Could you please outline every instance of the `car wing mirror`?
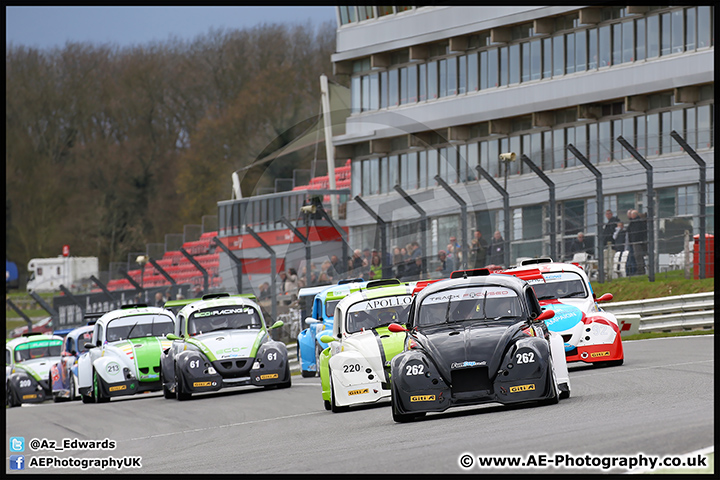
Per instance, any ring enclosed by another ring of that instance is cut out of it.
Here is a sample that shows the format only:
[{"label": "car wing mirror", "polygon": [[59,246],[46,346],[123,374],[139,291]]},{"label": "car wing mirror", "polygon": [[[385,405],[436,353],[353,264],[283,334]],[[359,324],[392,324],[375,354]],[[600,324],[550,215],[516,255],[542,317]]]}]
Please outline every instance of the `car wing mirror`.
[{"label": "car wing mirror", "polygon": [[181,340],[181,337],[178,336],[172,333],[169,333],[165,335],[168,340]]},{"label": "car wing mirror", "polygon": [[328,344],[332,342],[337,340],[336,338],[330,335],[323,335],[322,337],[321,335],[320,341],[326,344]]},{"label": "car wing mirror", "polygon": [[610,301],[614,298],[612,294],[610,293],[605,293],[600,297],[595,300],[598,302],[605,302]]},{"label": "car wing mirror", "polygon": [[317,323],[321,323],[319,322],[321,321],[311,317],[307,317],[305,320],[305,324],[307,325],[311,325]]},{"label": "car wing mirror", "polygon": [[534,320],[537,322],[543,321],[552,318],[555,314],[554,310],[547,309],[549,310],[545,310]]},{"label": "car wing mirror", "polygon": [[388,325],[388,330],[393,333],[406,332],[408,331],[407,328],[399,324],[395,323],[390,323],[392,324]]},{"label": "car wing mirror", "polygon": [[273,325],[268,328],[268,330],[270,330],[281,327],[285,324],[284,323],[282,320],[278,320],[274,322]]},{"label": "car wing mirror", "polygon": [[96,345],[95,345],[91,343],[85,343],[84,346],[84,348],[90,350],[88,349],[96,348]]}]

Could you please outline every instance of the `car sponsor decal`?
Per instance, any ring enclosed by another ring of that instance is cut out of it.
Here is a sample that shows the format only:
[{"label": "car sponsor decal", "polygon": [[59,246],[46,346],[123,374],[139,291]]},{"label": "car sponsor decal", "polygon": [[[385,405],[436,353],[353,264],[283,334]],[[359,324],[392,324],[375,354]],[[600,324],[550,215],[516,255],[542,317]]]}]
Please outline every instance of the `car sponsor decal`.
[{"label": "car sponsor decal", "polygon": [[432,304],[465,300],[477,298],[481,299],[487,294],[488,298],[497,296],[502,297],[518,297],[517,292],[507,287],[487,286],[479,287],[456,288],[450,291],[444,291],[430,295],[422,300],[423,304]]},{"label": "car sponsor decal", "polygon": [[611,355],[609,351],[604,351],[602,352],[594,352],[589,355],[594,358],[607,356]]},{"label": "car sponsor decal", "polygon": [[361,389],[348,391],[348,395],[351,396],[356,395],[365,394],[369,393],[369,389],[367,388],[363,388],[365,389]]},{"label": "car sponsor decal", "polygon": [[118,391],[126,390],[126,385],[118,385],[120,386],[115,386],[109,387],[109,392]]},{"label": "car sponsor decal", "polygon": [[254,314],[254,309],[251,307],[239,307],[235,308],[229,308],[221,310],[205,311],[195,312],[193,315],[194,318],[198,318],[216,315],[222,315],[241,314],[246,313],[251,315]]},{"label": "car sponsor decal", "polygon": [[550,331],[559,333],[564,332],[573,328],[582,322],[583,315],[580,309],[574,306],[563,304],[553,304],[547,308],[554,310],[556,314],[551,318],[544,321]]},{"label": "car sponsor decal", "polygon": [[435,395],[417,395],[415,396],[411,396],[410,398],[410,402],[422,402],[433,401],[437,400]]},{"label": "car sponsor decal", "polygon": [[211,382],[209,381],[204,381],[200,382],[195,382],[193,383],[193,387],[207,387],[211,386]]},{"label": "car sponsor decal", "polygon": [[272,374],[266,374],[260,375],[260,379],[262,380],[271,379],[275,379],[279,378],[279,375],[276,373]]},{"label": "car sponsor decal", "polygon": [[23,400],[31,399],[35,399],[37,398],[37,394],[26,394],[28,395],[23,395]]},{"label": "car sponsor decal", "polygon": [[453,369],[469,367],[477,366],[481,366],[486,364],[486,361],[477,362],[475,361],[466,361],[462,362],[455,362],[451,363],[451,368]]},{"label": "car sponsor decal", "polygon": [[510,393],[515,393],[533,390],[535,390],[535,384],[529,384],[525,385],[511,386],[509,389]]}]

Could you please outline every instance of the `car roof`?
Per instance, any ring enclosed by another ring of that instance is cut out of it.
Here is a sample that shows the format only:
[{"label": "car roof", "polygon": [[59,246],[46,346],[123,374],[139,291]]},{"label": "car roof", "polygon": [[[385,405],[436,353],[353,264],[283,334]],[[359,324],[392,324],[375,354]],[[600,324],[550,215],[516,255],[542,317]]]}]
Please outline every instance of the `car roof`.
[{"label": "car roof", "polygon": [[117,309],[106,313],[97,320],[96,324],[101,326],[106,324],[112,320],[125,317],[144,314],[158,314],[167,316],[174,320],[172,313],[170,311],[160,307],[143,306],[131,305],[127,305]]},{"label": "car roof", "polygon": [[417,293],[418,298],[418,302],[427,296],[442,290],[463,286],[473,286],[494,285],[511,288],[520,291],[527,282],[519,278],[505,274],[492,273],[492,274],[454,278],[452,279],[444,279],[429,285]]},{"label": "car roof", "polygon": [[219,297],[196,301],[185,306],[178,313],[178,317],[181,313],[188,318],[192,312],[208,308],[227,306],[234,306],[238,305],[243,306],[251,306],[257,309],[260,313],[262,318],[262,312],[258,304],[251,298],[244,296],[222,296],[224,297]]},{"label": "car roof", "polygon": [[63,341],[62,337],[56,335],[42,334],[37,335],[25,336],[16,338],[11,340],[6,343],[6,348],[10,348],[13,349],[17,346],[26,343],[41,340],[50,340],[50,339]]},{"label": "car roof", "polygon": [[513,271],[526,271],[536,269],[541,273],[560,272],[572,272],[580,274],[583,278],[587,280],[587,274],[583,268],[576,264],[560,262],[545,262],[547,263],[528,264],[509,268],[501,272],[503,273],[511,275]]},{"label": "car roof", "polygon": [[[336,308],[340,308],[343,315],[344,316],[348,308],[352,305],[361,301],[366,300],[391,296],[412,295],[415,286],[415,282],[398,285],[391,285],[359,290],[348,295],[341,299]],[[336,322],[333,327],[334,332],[336,329],[339,331],[344,328],[344,322]]]}]

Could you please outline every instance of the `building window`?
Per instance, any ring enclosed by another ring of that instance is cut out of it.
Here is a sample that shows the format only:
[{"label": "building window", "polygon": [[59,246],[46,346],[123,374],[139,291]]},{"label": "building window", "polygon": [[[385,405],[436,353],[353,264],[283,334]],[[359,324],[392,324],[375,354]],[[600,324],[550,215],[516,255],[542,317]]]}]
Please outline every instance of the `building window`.
[{"label": "building window", "polygon": [[577,72],[586,71],[587,55],[587,30],[580,30],[575,35],[575,71]]},{"label": "building window", "polygon": [[428,90],[427,95],[428,100],[430,100],[438,98],[438,66],[437,61],[432,61],[427,63],[427,86]]},{"label": "building window", "polygon": [[412,65],[407,68],[408,74],[407,72],[408,78],[407,84],[408,94],[408,103],[416,103],[418,100],[418,96],[417,92],[418,88],[417,73],[417,65]]},{"label": "building window", "polygon": [[388,191],[392,192],[394,188],[399,182],[399,160],[398,155],[389,155],[388,176]]},{"label": "building window", "polygon": [[520,83],[520,44],[514,44],[509,47],[509,84],[515,84]]},{"label": "building window", "polygon": [[439,71],[439,97],[445,97],[447,94],[447,59],[442,59],[438,61]]},{"label": "building window", "polygon": [[400,104],[403,105],[408,103],[408,66],[403,68],[399,69],[400,79]]},{"label": "building window", "polygon": [[389,192],[390,185],[389,184],[389,162],[388,157],[382,157],[380,160],[380,193],[384,194]]},{"label": "building window", "polygon": [[685,10],[686,14],[685,19],[685,46],[686,50],[690,51],[695,49],[696,42],[695,37],[696,32],[695,31],[696,17],[695,19],[696,9],[694,8],[689,8]]},{"label": "building window", "polygon": [[394,13],[394,10],[392,6],[379,6],[377,7],[378,11],[378,17],[389,15]]},{"label": "building window", "polygon": [[598,29],[588,29],[588,69],[593,70],[598,68]]},{"label": "building window", "polygon": [[428,150],[427,161],[427,172],[428,187],[433,187],[437,185],[437,183],[434,179],[435,176],[438,175],[438,152],[435,148]]},{"label": "building window", "polygon": [[679,53],[683,52],[684,41],[683,28],[684,21],[683,16],[683,9],[671,12],[671,43],[672,53]]},{"label": "building window", "polygon": [[467,91],[467,56],[459,56],[458,59],[458,94],[465,94]]},{"label": "building window", "polygon": [[660,46],[659,15],[654,15],[647,18],[647,58],[654,58],[659,56]]},{"label": "building window", "polygon": [[508,84],[508,47],[502,47],[498,50],[500,50],[500,65],[499,74],[500,78],[499,85],[504,86]]},{"label": "building window", "polygon": [[622,63],[622,24],[618,23],[612,25],[612,65],[618,65]]},{"label": "building window", "polygon": [[634,62],[634,22],[633,20],[622,23],[622,63],[630,62]]},{"label": "building window", "polygon": [[366,75],[361,77],[362,83],[362,111],[368,111],[370,108],[370,81],[369,76]]},{"label": "building window", "polygon": [[531,49],[531,42],[526,42],[521,44],[521,82],[527,82],[530,80],[531,70],[531,66],[530,68],[532,58]]},{"label": "building window", "polygon": [[480,69],[479,73],[480,83],[480,89],[482,90],[488,88],[488,51],[482,51],[480,54]]},{"label": "building window", "polygon": [[552,59],[553,63],[553,76],[560,76],[564,74],[564,38],[562,34],[557,36],[553,37],[553,55]]},{"label": "building window", "polygon": [[712,134],[713,128],[711,112],[712,105],[703,105],[697,107],[697,121],[698,143],[698,149],[708,149],[713,147],[713,136]]},{"label": "building window", "polygon": [[361,77],[357,76],[352,78],[351,83],[351,113],[354,114],[360,113],[361,109]]},{"label": "building window", "polygon": [[565,148],[566,144],[565,135],[565,130],[562,128],[553,130],[553,169],[559,169],[564,168],[565,164]]},{"label": "building window", "polygon": [[422,102],[427,99],[427,64],[421,64],[418,66],[419,70],[419,77],[418,81],[419,89],[419,101]]},{"label": "building window", "polygon": [[660,32],[661,44],[660,55],[667,55],[671,53],[671,17],[670,13],[666,13],[661,15],[661,27]]},{"label": "building window", "polygon": [[388,108],[388,72],[380,72],[380,108]]},{"label": "building window", "polygon": [[493,49],[488,51],[487,70],[487,82],[488,88],[497,87],[498,85],[498,49]]},{"label": "building window", "polygon": [[389,106],[395,106],[399,105],[399,69],[394,69],[389,71],[389,83],[388,87],[389,95]]},{"label": "building window", "polygon": [[418,152],[418,165],[419,163],[418,172],[418,187],[423,189],[428,187],[428,175],[427,173],[428,169],[427,150],[422,150]]},{"label": "building window", "polygon": [[646,116],[647,136],[647,154],[652,156],[656,155],[660,155],[660,143],[659,145],[660,131],[659,114],[650,114]]},{"label": "building window", "polygon": [[635,50],[635,60],[643,60],[646,58],[645,55],[646,35],[645,28],[645,18],[635,20],[636,35]]},{"label": "building window", "polygon": [[599,28],[599,67],[606,67],[611,65],[611,43],[610,26],[604,26]]},{"label": "building window", "polygon": [[565,69],[568,74],[575,72],[575,33],[571,33],[566,35],[565,39],[566,45],[565,57],[566,63]]},{"label": "building window", "polygon": [[472,92],[477,91],[479,87],[478,78],[478,53],[473,53],[467,56],[467,91]]},{"label": "building window", "polygon": [[379,110],[379,74],[374,74],[369,76],[369,83],[370,81],[369,90],[369,110]]},{"label": "building window", "polygon": [[713,16],[712,6],[698,6],[698,19],[697,44],[698,48],[704,48],[712,45],[712,32],[711,23]]},{"label": "building window", "polygon": [[466,178],[468,182],[477,180],[478,174],[476,168],[479,164],[479,147],[478,143],[473,143],[468,145],[467,152],[467,174]]},{"label": "building window", "polygon": [[457,94],[457,89],[458,79],[457,70],[458,66],[457,57],[451,57],[447,59],[447,95],[449,96]]},{"label": "building window", "polygon": [[541,40],[537,40],[530,42],[530,54],[531,58],[530,63],[530,80],[537,80],[541,78],[542,68],[542,51],[541,47],[542,45]]}]

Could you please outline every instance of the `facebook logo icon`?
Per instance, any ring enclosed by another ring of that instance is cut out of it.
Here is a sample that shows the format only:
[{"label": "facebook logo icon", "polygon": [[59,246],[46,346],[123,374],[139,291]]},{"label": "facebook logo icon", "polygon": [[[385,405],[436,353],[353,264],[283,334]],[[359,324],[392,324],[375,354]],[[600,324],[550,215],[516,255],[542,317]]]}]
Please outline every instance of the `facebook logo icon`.
[{"label": "facebook logo icon", "polygon": [[11,455],[10,458],[10,469],[13,470],[24,470],[24,455]]}]

